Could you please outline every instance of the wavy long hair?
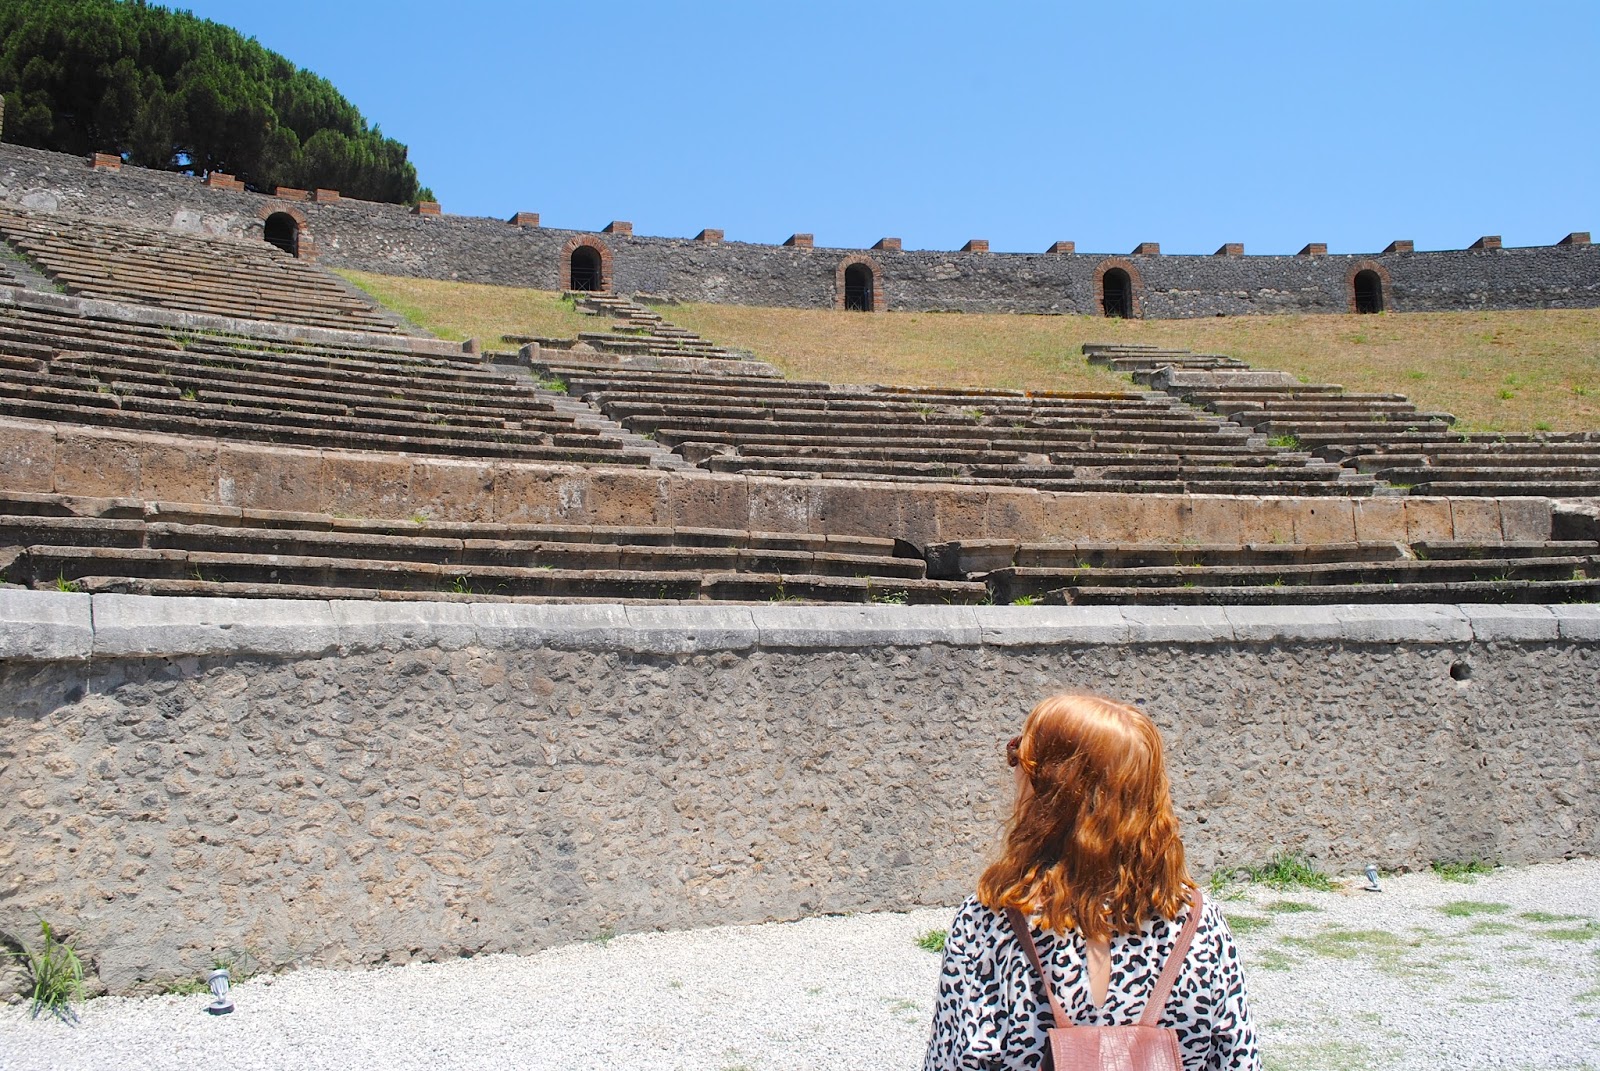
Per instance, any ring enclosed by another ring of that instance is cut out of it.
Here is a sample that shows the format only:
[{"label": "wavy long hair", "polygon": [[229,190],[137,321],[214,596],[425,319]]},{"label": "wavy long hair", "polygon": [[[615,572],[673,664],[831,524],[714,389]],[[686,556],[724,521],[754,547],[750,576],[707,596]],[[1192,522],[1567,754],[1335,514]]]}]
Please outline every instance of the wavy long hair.
[{"label": "wavy long hair", "polygon": [[996,912],[1012,906],[1037,917],[1043,928],[1059,931],[1075,929],[1092,939],[1137,931],[1154,913],[1174,920],[1196,886],[1187,868],[1172,802],[1159,731],[1149,717],[1133,706],[1094,696],[1057,695],[1040,702],[1026,719],[1015,753],[1025,778],[1007,828],[1001,856],[983,872],[978,885],[979,900]]}]

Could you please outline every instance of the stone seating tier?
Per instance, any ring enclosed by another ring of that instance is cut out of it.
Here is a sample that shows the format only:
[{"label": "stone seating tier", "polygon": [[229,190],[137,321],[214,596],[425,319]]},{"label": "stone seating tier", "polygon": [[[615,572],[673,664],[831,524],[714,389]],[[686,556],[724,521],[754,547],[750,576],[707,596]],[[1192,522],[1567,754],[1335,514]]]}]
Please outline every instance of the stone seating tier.
[{"label": "stone seating tier", "polygon": [[0,492],[0,559],[8,583],[34,587],[151,594],[203,594],[253,597],[605,601],[682,601],[686,600],[975,603],[988,597],[980,583],[926,579],[924,562],[909,546],[889,539],[707,529],[395,522],[175,504]]},{"label": "stone seating tier", "polygon": [[929,576],[985,582],[997,604],[1024,601],[1077,604],[1255,604],[1317,602],[1515,601],[1520,602],[1600,601],[1600,543],[1590,540],[1495,542],[1437,541],[1415,543],[1379,542],[1306,545],[1149,545],[1133,547],[1094,543],[1029,545],[1006,541],[967,541],[931,544],[926,551]]},{"label": "stone seating tier", "polygon": [[466,360],[327,344],[266,342],[241,335],[203,334],[96,320],[48,310],[0,305],[0,413],[32,419],[245,440],[354,449],[590,464],[648,465],[654,450],[577,421],[562,395]]},{"label": "stone seating tier", "polygon": [[245,241],[144,227],[63,214],[40,214],[0,208],[0,237],[27,256],[70,293],[203,313],[366,331],[391,332],[397,321],[317,268],[261,241]]}]

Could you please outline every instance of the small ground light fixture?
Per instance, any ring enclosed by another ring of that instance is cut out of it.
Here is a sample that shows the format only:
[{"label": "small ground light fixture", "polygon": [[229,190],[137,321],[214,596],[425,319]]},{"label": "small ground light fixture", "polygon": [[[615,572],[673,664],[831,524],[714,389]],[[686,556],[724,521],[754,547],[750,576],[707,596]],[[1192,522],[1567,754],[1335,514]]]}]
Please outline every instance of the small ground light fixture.
[{"label": "small ground light fixture", "polygon": [[229,993],[230,986],[229,973],[226,968],[218,968],[209,972],[206,980],[215,999],[204,1009],[209,1013],[215,1015],[231,1013],[234,1009],[234,1004]]},{"label": "small ground light fixture", "polygon": [[1378,892],[1382,891],[1379,881],[1379,876],[1377,868],[1373,864],[1368,864],[1365,868],[1364,872],[1369,884],[1364,887],[1364,891]]}]

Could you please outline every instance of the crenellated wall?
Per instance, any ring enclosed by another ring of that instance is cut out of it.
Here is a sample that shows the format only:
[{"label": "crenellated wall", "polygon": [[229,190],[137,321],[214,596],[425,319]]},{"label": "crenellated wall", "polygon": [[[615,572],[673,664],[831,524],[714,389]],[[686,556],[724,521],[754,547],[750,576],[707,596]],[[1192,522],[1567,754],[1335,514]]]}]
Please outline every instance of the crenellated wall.
[{"label": "crenellated wall", "polygon": [[413,212],[403,207],[345,200],[321,191],[281,199],[138,168],[92,168],[76,157],[5,145],[0,146],[0,203],[42,211],[67,211],[239,237],[258,237],[268,214],[286,211],[301,221],[303,250],[326,265],[367,271],[553,290],[564,286],[573,249],[586,244],[603,254],[606,287],[625,293],[644,292],[703,302],[811,308],[843,307],[842,265],[859,261],[873,269],[877,309],[1100,314],[1102,273],[1119,266],[1133,279],[1135,315],[1150,318],[1354,311],[1353,277],[1368,268],[1384,279],[1384,305],[1390,312],[1600,306],[1600,253],[1581,233],[1562,245],[1500,249],[1496,239],[1483,248],[1416,252],[1403,242],[1382,253],[1329,255],[1314,244],[1298,255],[1244,255],[1231,245],[1210,256],[1161,255],[1153,242],[1130,254],[996,253],[977,239],[961,251],[906,250],[889,238],[866,250],[815,248],[803,239],[778,246],[724,241],[720,231],[706,230],[693,240],[640,236],[622,222],[592,233],[539,227],[534,213],[517,213],[523,222]]}]

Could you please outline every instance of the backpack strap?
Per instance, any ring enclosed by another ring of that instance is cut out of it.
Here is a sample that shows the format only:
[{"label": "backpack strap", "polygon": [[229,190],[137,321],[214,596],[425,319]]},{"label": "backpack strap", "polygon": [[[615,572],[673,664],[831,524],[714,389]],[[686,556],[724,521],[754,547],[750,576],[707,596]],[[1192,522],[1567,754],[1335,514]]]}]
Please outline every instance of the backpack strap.
[{"label": "backpack strap", "polygon": [[1139,1024],[1145,1026],[1156,1026],[1161,1015],[1164,1011],[1167,999],[1186,958],[1199,923],[1203,907],[1202,891],[1196,886],[1192,895],[1189,914],[1140,1017]]},{"label": "backpack strap", "polygon": [[1022,913],[1014,907],[1006,907],[1005,916],[1011,928],[1028,959],[1041,979],[1053,1015],[1055,1028],[1062,1029],[1075,1025],[1064,1011],[1050,982],[1049,976],[1043,966],[1031,932],[1031,928]]}]

